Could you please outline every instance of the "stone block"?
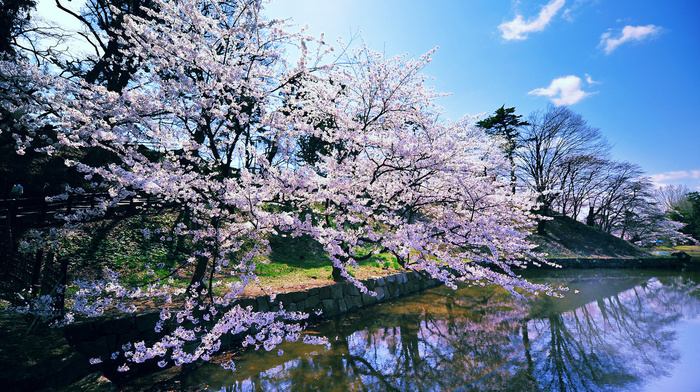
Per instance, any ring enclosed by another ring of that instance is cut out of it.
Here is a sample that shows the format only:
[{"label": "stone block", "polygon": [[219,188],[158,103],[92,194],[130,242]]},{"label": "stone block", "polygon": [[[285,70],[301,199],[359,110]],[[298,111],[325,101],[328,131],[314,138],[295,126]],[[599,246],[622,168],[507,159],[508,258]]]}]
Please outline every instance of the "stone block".
[{"label": "stone block", "polygon": [[347,305],[345,299],[339,299],[338,302],[339,312],[341,313],[345,313],[349,310]]},{"label": "stone block", "polygon": [[134,320],[134,326],[138,332],[142,332],[146,331],[153,330],[156,324],[160,319],[159,313],[148,313],[141,315],[137,316]]},{"label": "stone block", "polygon": [[293,302],[298,302],[303,301],[308,297],[308,293],[304,291],[299,291],[301,292],[296,292],[292,293],[293,295]]},{"label": "stone block", "polygon": [[97,332],[92,322],[87,322],[83,323],[77,324],[67,326],[64,331],[64,335],[68,342],[74,345],[81,342],[86,341],[90,341],[96,339],[98,336]]},{"label": "stone block", "polygon": [[314,310],[319,303],[320,301],[318,294],[313,296],[310,296],[305,300],[304,305],[307,310],[307,312],[312,310],[313,308]]},{"label": "stone block", "polygon": [[314,288],[307,290],[307,294],[309,297],[312,296],[318,296],[321,288],[315,287],[317,288]]},{"label": "stone block", "polygon": [[347,295],[352,296],[360,296],[360,290],[355,286],[351,284],[348,288],[348,291]]},{"label": "stone block", "polygon": [[364,305],[360,296],[359,295],[357,296],[352,296],[350,297],[350,301],[352,304],[352,308],[360,308],[364,307]]},{"label": "stone block", "polygon": [[97,339],[93,341],[84,341],[79,343],[75,345],[76,350],[88,358],[99,357],[106,358],[110,355],[108,344],[108,340],[106,336],[102,336]]},{"label": "stone block", "polygon": [[[45,380],[51,385],[70,385],[84,377],[88,376],[90,371],[89,368],[91,367],[87,358],[84,356],[77,353],[72,353],[71,355],[62,359],[60,364],[53,368],[52,367],[53,375],[50,380]],[[50,388],[46,390],[54,390]]]},{"label": "stone block", "polygon": [[138,333],[139,340],[143,340],[147,342],[155,342],[159,340],[164,336],[164,332],[157,332],[153,329]]},{"label": "stone block", "polygon": [[240,306],[243,309],[247,309],[245,308],[250,307],[254,310],[252,311],[256,311],[258,310],[258,306],[257,301],[255,298],[244,298],[237,301],[236,304]]},{"label": "stone block", "polygon": [[99,332],[102,334],[121,334],[129,332],[133,327],[133,320],[130,316],[126,318],[122,318],[109,320],[104,321],[100,326]]},{"label": "stone block", "polygon": [[363,305],[367,306],[372,305],[378,302],[378,299],[374,296],[368,293],[366,293],[361,296]]},{"label": "stone block", "polygon": [[257,306],[257,308],[259,312],[266,312],[270,310],[270,306],[269,297],[267,296],[260,296],[256,298]]},{"label": "stone block", "polygon": [[108,355],[116,351],[121,350],[121,345],[128,343],[133,343],[137,338],[136,334],[130,333],[132,334],[127,334],[117,335],[113,334],[107,335],[106,334],[108,351]]},{"label": "stone block", "polygon": [[341,284],[335,284],[331,286],[330,285],[332,294],[331,298],[337,300],[341,299],[344,297],[343,292],[343,285]]},{"label": "stone block", "polygon": [[344,299],[348,311],[350,311],[354,310],[358,308],[357,300],[359,300],[359,297],[353,297],[349,296]]},{"label": "stone block", "polygon": [[276,297],[276,301],[281,302],[286,305],[287,304],[291,302],[295,302],[293,297],[295,293],[281,293],[283,294],[278,294]]},{"label": "stone block", "polygon": [[397,295],[398,284],[397,284],[394,282],[389,282],[386,287],[388,295],[391,298],[395,298]]},{"label": "stone block", "polygon": [[376,299],[377,297],[377,301],[381,301],[384,300],[386,295],[384,287],[377,287],[375,290],[377,294]]},{"label": "stone block", "polygon": [[323,313],[323,316],[327,318],[332,317],[333,317],[339,314],[339,307],[338,302],[332,299],[325,299],[321,301]]},{"label": "stone block", "polygon": [[332,296],[332,291],[331,286],[324,286],[319,288],[318,293],[319,299],[323,301],[323,300],[330,299]]}]

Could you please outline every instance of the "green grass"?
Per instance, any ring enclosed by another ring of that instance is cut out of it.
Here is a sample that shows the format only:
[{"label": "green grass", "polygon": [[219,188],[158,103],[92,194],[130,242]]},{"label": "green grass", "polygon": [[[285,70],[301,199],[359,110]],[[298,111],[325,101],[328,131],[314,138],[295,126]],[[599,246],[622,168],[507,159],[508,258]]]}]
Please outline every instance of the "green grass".
[{"label": "green grass", "polygon": [[654,248],[655,251],[675,253],[674,252],[682,251],[689,254],[692,258],[696,258],[700,259],[700,245],[681,245],[683,246],[665,247],[658,247]]},{"label": "green grass", "polygon": [[529,237],[532,242],[538,245],[537,252],[545,252],[551,257],[574,257],[595,258],[618,257],[636,257],[649,256],[646,251],[633,245],[626,241],[605,232],[597,228],[591,227],[568,217],[558,216],[546,222],[546,234],[542,236],[534,234]]},{"label": "green grass", "polygon": [[[187,287],[193,267],[185,261],[195,250],[187,240],[172,240],[172,229],[178,221],[177,213],[164,213],[157,215],[143,215],[113,220],[106,220],[85,225],[83,230],[62,243],[61,256],[71,259],[71,277],[99,277],[100,268],[106,267],[120,273],[122,283],[128,286],[137,286],[161,280],[165,282],[172,276],[170,287]],[[256,275],[263,286],[276,287],[327,284],[332,283],[332,263],[320,244],[308,236],[295,237],[281,235],[269,237],[271,254],[256,259]],[[359,263],[359,267],[349,271],[352,276],[362,279],[372,276],[382,276],[402,269],[392,255],[379,254]],[[218,276],[227,283],[238,279],[228,276],[225,270]],[[184,266],[176,274],[171,274],[173,267]],[[369,250],[358,249],[358,253],[363,254]]]},{"label": "green grass", "polygon": [[[271,251],[267,259],[257,259],[256,273],[262,285],[276,288],[295,287],[310,284],[316,285],[332,283],[332,263],[320,244],[308,236],[293,237],[289,236],[274,236],[269,239]],[[357,268],[349,270],[350,275],[363,279],[372,276],[382,276],[402,269],[393,256],[386,254],[379,254],[360,262]],[[360,249],[359,254],[364,253]]]},{"label": "green grass", "polygon": [[[186,240],[173,239],[172,230],[179,220],[178,213],[168,212],[155,215],[142,215],[119,219],[102,221],[85,225],[83,232],[64,241],[62,254],[71,260],[71,277],[92,278],[98,277],[102,268],[106,267],[120,273],[124,284],[130,286],[137,286],[159,281],[166,282],[171,278],[170,287],[184,288],[189,284],[193,268],[186,260],[194,251],[193,245]],[[279,235],[269,237],[271,253],[256,259],[256,274],[261,285],[273,288],[301,288],[305,285],[331,284],[332,264],[321,245],[308,236],[295,237]],[[555,257],[633,257],[647,253],[624,241],[570,219],[559,217],[547,222],[547,236],[530,236],[540,246],[539,251],[544,251]],[[376,276],[382,276],[402,270],[396,259],[389,254],[379,254],[360,262],[358,267],[350,270],[350,274],[360,279]],[[217,277],[227,282],[238,280],[223,270]],[[691,247],[689,252],[696,257],[700,257],[696,248]],[[357,249],[359,255],[366,254],[370,249]],[[181,266],[177,273],[172,274],[172,269]]]}]

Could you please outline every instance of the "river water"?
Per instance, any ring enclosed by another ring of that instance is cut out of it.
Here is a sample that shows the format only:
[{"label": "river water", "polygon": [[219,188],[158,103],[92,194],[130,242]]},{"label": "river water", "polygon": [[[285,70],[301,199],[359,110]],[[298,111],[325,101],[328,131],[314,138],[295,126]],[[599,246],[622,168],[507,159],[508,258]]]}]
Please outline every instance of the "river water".
[{"label": "river water", "polygon": [[209,363],[169,385],[185,390],[242,391],[645,391],[681,392],[700,391],[700,273],[630,270],[570,270],[529,273],[528,278],[535,281],[566,285],[570,289],[563,298],[530,295],[517,298],[496,287],[462,287],[456,291],[443,287],[346,315],[309,329],[307,333],[326,336],[329,344],[316,346],[299,343],[286,343],[271,351],[247,351],[233,356],[237,369],[233,372]]}]

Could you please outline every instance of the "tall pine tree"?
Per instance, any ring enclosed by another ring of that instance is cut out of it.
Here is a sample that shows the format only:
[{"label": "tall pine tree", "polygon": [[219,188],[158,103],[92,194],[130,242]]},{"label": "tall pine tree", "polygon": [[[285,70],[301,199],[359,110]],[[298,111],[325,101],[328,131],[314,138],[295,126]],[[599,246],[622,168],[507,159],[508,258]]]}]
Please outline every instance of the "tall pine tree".
[{"label": "tall pine tree", "polygon": [[477,126],[485,130],[488,135],[501,137],[503,141],[501,148],[510,164],[511,170],[511,182],[512,192],[515,193],[516,187],[516,182],[514,154],[518,146],[519,135],[519,127],[530,125],[528,122],[519,120],[523,115],[514,115],[515,107],[505,108],[505,104],[503,106],[496,110],[493,115],[481,121],[477,122]]}]

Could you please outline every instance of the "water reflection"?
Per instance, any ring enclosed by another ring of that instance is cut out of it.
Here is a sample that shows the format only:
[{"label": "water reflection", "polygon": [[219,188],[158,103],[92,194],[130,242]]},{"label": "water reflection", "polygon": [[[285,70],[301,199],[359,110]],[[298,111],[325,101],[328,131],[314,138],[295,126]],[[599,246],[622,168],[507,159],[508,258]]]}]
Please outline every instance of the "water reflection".
[{"label": "water reflection", "polygon": [[246,352],[236,358],[238,369],[232,373],[214,365],[208,365],[180,380],[187,390],[196,389],[222,391],[638,391],[645,383],[666,375],[682,358],[675,344],[677,325],[700,314],[700,299],[697,275],[625,272],[578,271],[558,274],[547,279],[568,284],[572,291],[563,299],[532,297],[517,299],[496,288],[464,288],[457,291],[441,288],[389,304],[380,305],[321,325],[312,331],[329,337],[328,346],[312,346],[301,344],[285,344],[280,347],[285,352]]}]

